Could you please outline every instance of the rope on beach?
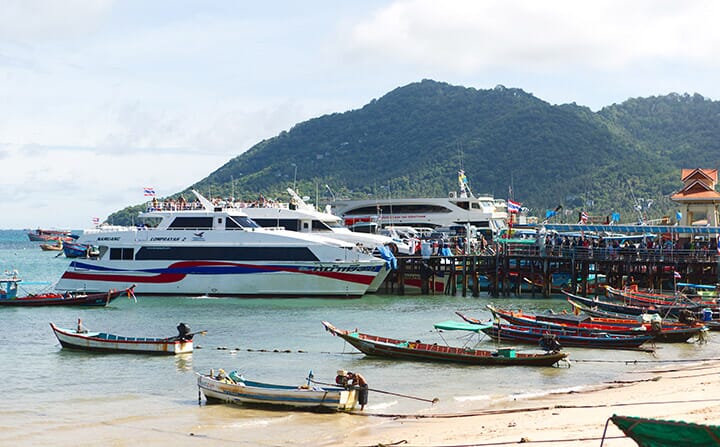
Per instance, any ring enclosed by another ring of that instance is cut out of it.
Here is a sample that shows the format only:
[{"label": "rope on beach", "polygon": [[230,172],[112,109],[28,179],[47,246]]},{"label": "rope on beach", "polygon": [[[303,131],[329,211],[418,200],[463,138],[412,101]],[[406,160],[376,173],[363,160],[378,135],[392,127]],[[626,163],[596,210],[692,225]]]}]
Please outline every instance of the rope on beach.
[{"label": "rope on beach", "polygon": [[[483,443],[461,444],[425,446],[427,447],[475,447],[496,446],[520,444],[543,443],[558,443],[567,442],[590,441],[596,441],[606,439],[622,439],[628,437],[623,435],[621,436],[587,437],[562,439],[538,440],[531,440],[523,436],[519,441],[508,441]],[[379,447],[392,446],[407,443],[406,439],[392,443],[380,443],[360,447]]]},{"label": "rope on beach", "polygon": [[[399,419],[443,419],[469,417],[531,412],[555,410],[556,409],[578,409],[601,408],[653,405],[693,403],[711,403],[720,402],[720,399],[696,399],[692,400],[654,401],[623,403],[617,403],[586,405],[561,405],[563,404],[535,407],[529,407],[513,409],[485,410],[481,410],[472,412],[437,414],[407,414],[367,413],[361,414],[365,416],[384,417]],[[598,390],[592,390],[588,392],[597,391]]]},{"label": "rope on beach", "polygon": [[[239,347],[231,348],[224,346],[219,346],[211,349],[229,351],[232,353],[236,353],[242,351],[264,353],[297,353],[306,354],[311,352],[300,349],[295,351],[291,349],[265,348],[243,348],[245,349]],[[321,354],[328,354],[359,355],[365,355],[360,352],[336,352],[320,351]],[[201,349],[205,347],[199,346],[195,346],[195,349]]]},{"label": "rope on beach", "polygon": [[615,363],[634,364],[657,363],[694,363],[708,361],[720,361],[720,358],[702,358],[700,359],[679,359],[657,360],[611,360],[589,359],[572,359],[572,362],[579,363]]}]

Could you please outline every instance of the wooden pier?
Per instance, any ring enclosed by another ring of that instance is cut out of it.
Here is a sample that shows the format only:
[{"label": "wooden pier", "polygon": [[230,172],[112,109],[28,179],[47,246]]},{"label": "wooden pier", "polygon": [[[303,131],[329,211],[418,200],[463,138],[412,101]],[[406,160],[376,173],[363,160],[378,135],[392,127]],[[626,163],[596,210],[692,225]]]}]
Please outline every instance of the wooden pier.
[{"label": "wooden pier", "polygon": [[[561,274],[569,278],[569,288],[586,297],[598,283],[598,275],[605,275],[605,283],[618,288],[633,280],[640,287],[659,289],[671,289],[676,282],[714,285],[720,282],[718,275],[718,264],[720,257],[717,250],[659,250],[625,249],[621,250],[574,247],[555,250],[525,245],[516,247],[506,246],[503,251],[492,254],[464,255],[459,256],[399,257],[397,270],[391,273],[380,288],[379,293],[404,295],[408,293],[457,295],[479,297],[482,289],[494,297],[524,294],[530,296],[548,297],[555,293],[552,282],[553,274]],[[527,283],[524,277],[535,281],[542,286],[533,286]],[[481,287],[481,278],[487,278],[485,287]]]}]

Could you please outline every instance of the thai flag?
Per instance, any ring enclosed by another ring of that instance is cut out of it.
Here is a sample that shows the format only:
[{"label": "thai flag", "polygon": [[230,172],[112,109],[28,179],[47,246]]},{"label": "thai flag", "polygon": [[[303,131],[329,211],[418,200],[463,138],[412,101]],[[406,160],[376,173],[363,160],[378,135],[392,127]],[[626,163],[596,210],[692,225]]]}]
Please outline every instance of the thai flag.
[{"label": "thai flag", "polygon": [[150,187],[145,187],[144,190],[144,196],[155,196],[155,193],[154,188]]},{"label": "thai flag", "polygon": [[580,220],[583,224],[587,223],[588,217],[588,215],[585,211],[581,212]]},{"label": "thai flag", "polygon": [[521,203],[515,202],[511,200],[508,200],[507,203],[508,212],[511,213],[519,213],[521,209]]},{"label": "thai flag", "polygon": [[675,271],[673,272],[674,276],[675,279],[679,279],[681,278],[681,274],[677,271]]},{"label": "thai flag", "polygon": [[94,225],[98,225],[100,223],[100,219],[97,217],[93,217],[93,219],[92,220]]}]

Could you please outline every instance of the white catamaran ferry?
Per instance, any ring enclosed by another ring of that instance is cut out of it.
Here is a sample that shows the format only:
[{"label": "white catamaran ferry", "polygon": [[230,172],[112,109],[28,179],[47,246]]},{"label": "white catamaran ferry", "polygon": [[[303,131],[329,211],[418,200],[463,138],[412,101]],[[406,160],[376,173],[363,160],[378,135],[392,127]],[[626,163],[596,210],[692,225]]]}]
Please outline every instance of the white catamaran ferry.
[{"label": "white catamaran ferry", "polygon": [[106,291],[112,288],[119,289],[135,284],[135,294],[139,295],[267,297],[361,297],[379,275],[386,275],[385,261],[356,248],[353,244],[319,236],[282,230],[269,230],[261,228],[239,209],[214,204],[193,190],[198,200],[190,204],[150,202],[147,212],[140,213],[141,221],[159,220],[157,226],[114,228],[105,231],[101,228],[86,230],[78,242],[99,247],[99,256],[72,261],[56,286],[61,291],[83,289],[90,291]]},{"label": "white catamaran ferry", "polygon": [[506,201],[485,195],[475,196],[470,189],[463,171],[459,171],[460,191],[451,191],[446,198],[376,198],[360,200],[333,200],[333,213],[343,218],[346,226],[371,223],[381,226],[394,226],[429,227],[433,228],[463,225],[470,225],[491,236],[507,226],[508,215]]}]

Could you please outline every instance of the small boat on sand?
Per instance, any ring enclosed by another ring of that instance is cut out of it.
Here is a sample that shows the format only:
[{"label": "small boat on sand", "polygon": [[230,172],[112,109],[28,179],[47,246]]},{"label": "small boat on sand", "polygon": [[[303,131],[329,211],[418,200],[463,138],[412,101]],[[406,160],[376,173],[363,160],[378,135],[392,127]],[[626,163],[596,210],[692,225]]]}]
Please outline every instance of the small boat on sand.
[{"label": "small boat on sand", "polygon": [[285,409],[291,408],[316,411],[352,411],[358,403],[359,393],[356,388],[351,388],[316,386],[310,378],[304,383],[298,386],[273,384],[247,380],[235,370],[227,374],[221,368],[217,374],[212,370],[207,374],[197,373],[198,377],[197,382],[199,389],[205,397],[208,403],[228,403],[244,405],[263,406],[268,408]]},{"label": "small boat on sand", "polygon": [[177,326],[178,335],[164,338],[148,337],[127,337],[108,333],[89,331],[82,326],[82,322],[78,319],[78,326],[74,329],[63,329],[50,322],[52,330],[63,348],[93,351],[128,353],[155,354],[184,354],[193,352],[193,336],[198,333],[204,333],[205,331],[191,333],[187,324],[181,323]]},{"label": "small boat on sand", "polygon": [[456,347],[427,343],[382,337],[358,332],[338,329],[330,323],[323,321],[322,323],[328,332],[343,339],[360,351],[368,355],[411,360],[453,362],[480,365],[494,365],[551,366],[566,358],[567,354],[563,352],[531,353],[521,353],[513,349],[501,349],[497,351],[479,350],[463,347]]}]

